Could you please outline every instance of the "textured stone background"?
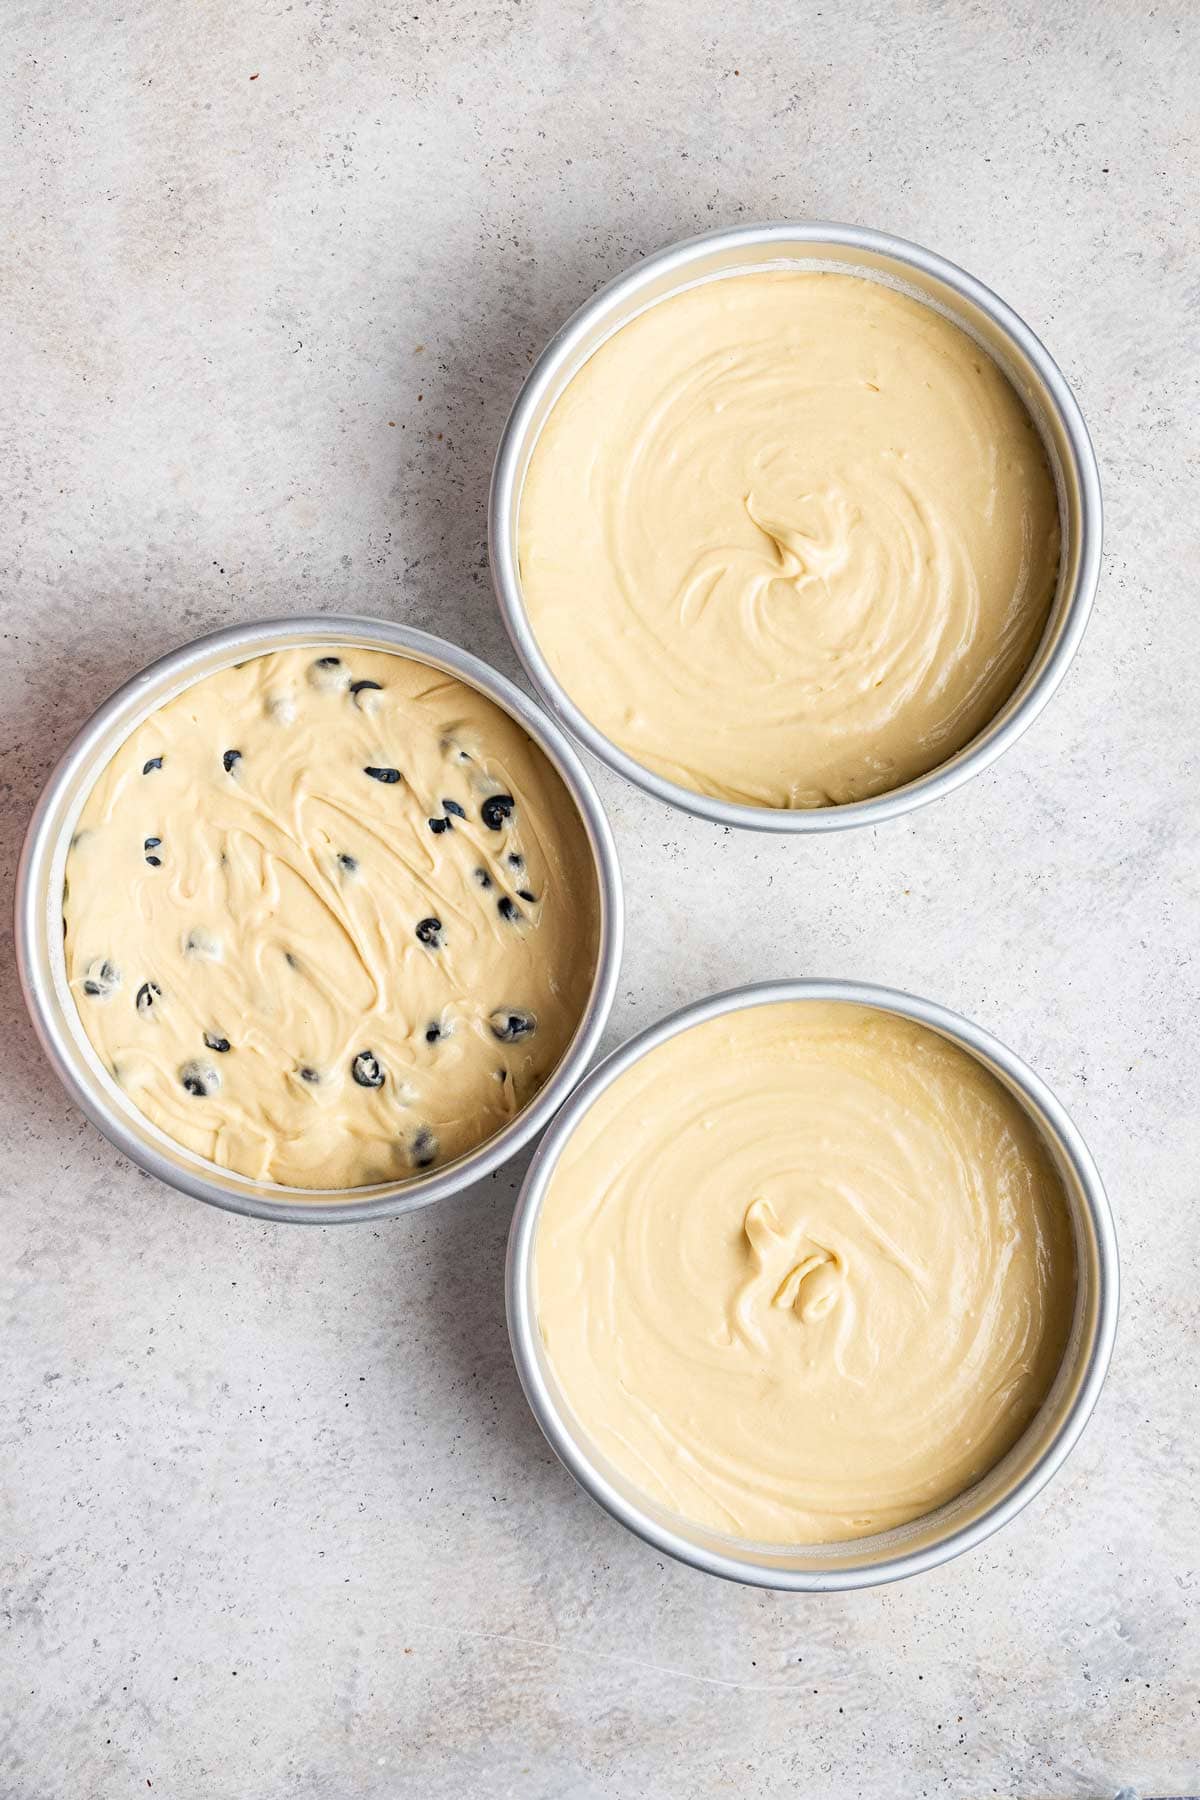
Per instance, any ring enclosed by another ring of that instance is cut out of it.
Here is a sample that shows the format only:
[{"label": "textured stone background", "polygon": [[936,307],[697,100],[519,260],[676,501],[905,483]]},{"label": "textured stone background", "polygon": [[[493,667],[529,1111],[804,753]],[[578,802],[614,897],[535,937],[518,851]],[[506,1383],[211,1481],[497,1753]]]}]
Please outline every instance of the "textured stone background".
[{"label": "textured stone background", "polygon": [[1109,1183],[1122,1238],[1126,1296],[1116,1362],[1096,1419],[1059,1481],[1015,1524],[968,1559],[891,1590],[818,1600],[741,1591],[663,1562],[597,1511],[552,1460],[522,1403],[505,1344],[500,1261],[518,1168],[432,1213],[376,1229],[294,1230],[241,1222],[169,1193],[127,1165],[67,1104],[35,1048],[5,956],[4,1125],[0,1794],[7,1800],[154,1794],[189,1800],[419,1800],[994,1794],[1029,1800],[1200,1790],[1197,1384],[1197,495],[1197,48],[1195,8],[1179,4],[687,4],[336,0],[7,0],[0,23],[4,88],[0,560],[4,614],[4,830],[12,850],[55,756],[100,696],[156,653],[221,622],[295,609],[376,611],[453,635],[513,673],[485,571],[485,487],[497,432],[523,372],[552,327],[602,280],[669,239],[740,217],[818,215],[878,224],[938,247],[1000,289],[1047,339],[1079,393],[1106,474],[1108,533],[1102,590],[1083,652],[1049,713],[987,776],[892,827],[800,843],[736,837],[675,815],[599,771],[627,870],[632,931],[611,1041],[706,989],[777,973],[837,973],[909,985],[979,1018],[1033,1062],[1075,1112]]}]

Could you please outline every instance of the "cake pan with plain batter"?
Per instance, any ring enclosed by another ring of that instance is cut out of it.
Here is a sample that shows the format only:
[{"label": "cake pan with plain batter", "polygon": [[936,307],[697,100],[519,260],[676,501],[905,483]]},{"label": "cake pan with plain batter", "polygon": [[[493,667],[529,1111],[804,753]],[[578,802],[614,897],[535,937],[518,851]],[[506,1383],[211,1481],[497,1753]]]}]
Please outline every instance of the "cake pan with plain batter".
[{"label": "cake pan with plain batter", "polygon": [[[597,1046],[614,997],[623,939],[623,895],[613,835],[590,778],[565,735],[511,682],[459,646],[391,622],[355,616],[324,615],[257,622],[226,628],[172,651],[135,676],[105,701],[72,742],[46,785],[29,827],[17,877],[15,932],[18,969],[32,1021],[48,1057],[72,1099],[114,1144],[149,1173],[192,1196],[235,1212],[272,1220],[321,1223],[354,1221],[409,1212],[464,1188],[497,1168],[542,1129],[585,1070]],[[122,1095],[91,1047],[67,985],[63,943],[62,891],[66,858],[77,819],[97,777],[135,725],[199,679],[268,651],[305,647],[347,646],[395,653],[444,671],[484,694],[522,727],[561,777],[584,825],[595,868],[599,906],[599,935],[596,966],[587,1005],[562,1059],[528,1106],[472,1152],[426,1175],[349,1190],[300,1190],[252,1180],[203,1159],[162,1133]]]},{"label": "cake pan with plain batter", "polygon": [[[508,632],[541,699],[578,741],[624,776],[666,802],[724,825],[779,832],[810,832],[876,824],[940,797],[986,767],[1031,724],[1056,690],[1081,640],[1094,599],[1101,555],[1102,505],[1098,467],[1085,424],[1070,387],[1047,350],[1013,310],[966,271],[919,246],[871,229],[820,222],[751,224],[713,232],[664,248],[605,286],[580,308],[549,343],[524,382],[501,437],[493,475],[489,515],[489,547],[495,589]],[[1051,613],[1036,653],[1013,693],[984,729],[950,759],[912,782],[864,801],[811,809],[792,809],[732,803],[675,783],[638,762],[588,719],[548,665],[530,623],[523,597],[518,550],[518,526],[523,485],[537,440],[560,396],[593,352],[639,313],[685,289],[716,278],[767,269],[836,271],[885,282],[945,314],[980,344],[1011,382],[1039,431],[1058,492],[1061,532],[1060,571]]]},{"label": "cake pan with plain batter", "polygon": [[[1079,1438],[1098,1398],[1112,1353],[1118,1306],[1118,1257],[1113,1223],[1099,1174],[1081,1137],[1063,1108],[1032,1070],[982,1028],[932,1002],[895,990],[851,981],[791,980],[741,988],[700,1001],[658,1022],[615,1051],[584,1080],[558,1114],[530,1166],[512,1221],[506,1268],[506,1302],[513,1355],[527,1400],[553,1450],[583,1488],[625,1526],[659,1550],[701,1570],[756,1586],[789,1591],[835,1591],[887,1583],[941,1564],[980,1543],[1016,1515],[1056,1473]],[[1053,1155],[1065,1189],[1075,1241],[1077,1286],[1073,1321],[1060,1370],[1033,1422],[1005,1457],[975,1485],[937,1510],[891,1531],[839,1544],[792,1547],[749,1543],[706,1530],[655,1504],[587,1440],[557,1382],[541,1341],[534,1288],[535,1245],[542,1202],[562,1151],[596,1099],[639,1059],[679,1033],[723,1014],[755,1006],[803,1000],[852,1002],[915,1020],[975,1057],[1026,1109]]]}]

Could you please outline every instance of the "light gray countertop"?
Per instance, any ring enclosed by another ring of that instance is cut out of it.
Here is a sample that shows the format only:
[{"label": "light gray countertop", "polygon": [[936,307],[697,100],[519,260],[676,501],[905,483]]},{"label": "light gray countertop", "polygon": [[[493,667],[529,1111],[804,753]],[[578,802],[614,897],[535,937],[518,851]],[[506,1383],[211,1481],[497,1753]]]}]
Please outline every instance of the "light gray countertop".
[{"label": "light gray countertop", "polygon": [[1123,1247],[1124,1303],[1115,1363],[1095,1420],[1059,1479],[1016,1523],[967,1558],[894,1589],[815,1599],[745,1591],[663,1562],[592,1506],[553,1461],[522,1401],[505,1342],[500,1265],[518,1167],[434,1211],[375,1228],[272,1229],[181,1199],[133,1170],[68,1105],[33,1042],[5,956],[3,1295],[0,1794],[7,1800],[145,1794],[200,1800],[408,1800],[997,1794],[1026,1800],[1194,1790],[1200,1775],[1198,1525],[1197,892],[1198,143],[1196,14],[1185,4],[727,4],[301,3],[11,0],[0,26],[6,89],[0,475],[6,844],[11,858],[44,775],[99,696],[156,654],[218,623],[297,609],[382,613],[452,636],[514,673],[485,567],[485,494],[492,450],[515,387],[550,330],[602,280],[669,239],[744,217],[821,216],[871,223],[931,245],[994,285],[1050,344],[1090,420],[1106,484],[1107,542],[1099,601],[1079,659],[1041,722],[988,773],[935,806],[883,829],[794,842],[732,835],[673,813],[598,769],[628,878],[629,945],[609,1042],[703,991],[777,974],[840,974],[914,988],[976,1018],[1033,1063],[1074,1113],[1108,1182]]}]

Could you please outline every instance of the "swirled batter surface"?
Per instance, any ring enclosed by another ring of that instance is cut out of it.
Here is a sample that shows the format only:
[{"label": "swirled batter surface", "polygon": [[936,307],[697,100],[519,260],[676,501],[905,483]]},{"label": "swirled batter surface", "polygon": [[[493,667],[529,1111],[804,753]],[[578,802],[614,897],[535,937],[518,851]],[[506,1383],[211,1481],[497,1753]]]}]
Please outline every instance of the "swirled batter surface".
[{"label": "swirled batter surface", "polygon": [[1031,660],[1049,615],[1060,557],[1056,490],[1032,419],[1001,371],[961,329],[919,302],[866,278],[829,273],[762,272],[710,281],[653,306],[617,332],[581,368],[556,405],[533,451],[519,514],[519,562],[529,620],[550,666],[588,719],[647,768],[706,795],[774,808],[810,808],[864,799],[916,779],[969,743],[1008,698]]},{"label": "swirled batter surface", "polygon": [[923,1026],[868,1007],[810,1001],[751,1007],[695,1027],[649,1053],[602,1094],[577,1127],[549,1182],[534,1246],[536,1311],[553,1374],[588,1437],[651,1498],[705,1527],[750,1540],[795,1544],[847,1540],[908,1522],[966,1490],[1013,1446],[1048,1392],[1068,1338],[1076,1288],[1073,1240],[1061,1181],[1027,1113],[976,1060]]},{"label": "swirled batter surface", "polygon": [[87,801],[68,860],[64,905],[68,978],[89,1038],[113,1076],[149,1120],[194,1152],[250,1177],[303,1188],[349,1188],[420,1172],[472,1150],[520,1111],[554,1069],[580,1021],[595,971],[599,903],[583,824],[558,775],[518,725],[481,693],[426,665],[389,653],[354,648],[273,652],[201,679],[140,725],[112,759]]}]

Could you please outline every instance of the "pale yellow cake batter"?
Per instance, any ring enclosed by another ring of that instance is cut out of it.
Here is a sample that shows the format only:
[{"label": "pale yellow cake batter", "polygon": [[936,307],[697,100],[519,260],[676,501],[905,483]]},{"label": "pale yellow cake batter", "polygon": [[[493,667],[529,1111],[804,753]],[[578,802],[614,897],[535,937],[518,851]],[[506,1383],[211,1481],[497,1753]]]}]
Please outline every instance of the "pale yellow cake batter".
[{"label": "pale yellow cake batter", "polygon": [[68,860],[64,905],[68,978],[87,1034],[104,1063],[139,1109],[174,1139],[225,1168],[284,1185],[345,1188],[416,1174],[472,1150],[520,1111],[554,1069],[578,1024],[594,977],[599,901],[583,823],[560,779],[520,727],[479,692],[423,664],[390,654],[354,648],[274,652],[202,679],[144,722],[121,747],[88,798]]},{"label": "pale yellow cake batter", "polygon": [[519,561],[528,617],[548,663],[585,716],[645,767],[708,796],[776,808],[817,808],[881,794],[931,770],[975,737],[1010,695],[1031,659],[1049,615],[1060,557],[1056,490],[1033,422],[1004,375],[962,330],[918,301],[865,278],[829,273],[762,272],[711,281],[655,305],[616,333],[585,363],[556,405],[534,449],[519,509]]},{"label": "pale yellow cake batter", "polygon": [[585,1434],[644,1492],[689,1520],[740,1538],[796,1545],[856,1538],[912,1520],[962,1492],[997,1463],[1029,1423],[1051,1385],[1067,1342],[1076,1290],[1073,1239],[1061,1181],[1027,1113],[978,1062],[927,1028],[872,1008],[810,1000],[746,1008],[688,1030],[651,1052],[614,1082],[582,1119],[550,1179],[534,1248],[536,1313],[550,1365]]}]

